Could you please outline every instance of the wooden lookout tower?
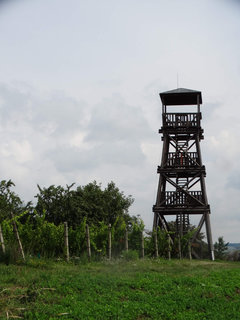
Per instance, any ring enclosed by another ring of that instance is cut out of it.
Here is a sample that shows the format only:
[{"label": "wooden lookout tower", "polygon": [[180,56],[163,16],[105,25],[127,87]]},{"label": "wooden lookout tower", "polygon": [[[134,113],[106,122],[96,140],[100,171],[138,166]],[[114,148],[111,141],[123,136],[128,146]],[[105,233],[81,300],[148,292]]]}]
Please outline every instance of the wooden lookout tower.
[{"label": "wooden lookout tower", "polygon": [[180,88],[159,94],[162,102],[162,127],[159,131],[162,135],[163,145],[161,163],[158,167],[159,181],[156,202],[153,208],[154,216],[153,229],[159,228],[169,230],[168,221],[167,216],[175,216],[176,221],[175,225],[177,234],[181,236],[190,228],[190,215],[199,215],[200,219],[197,230],[191,241],[195,240],[205,222],[210,258],[214,261],[214,255],[211,230],[210,221],[210,207],[208,202],[205,184],[205,178],[206,174],[205,167],[202,162],[200,142],[203,138],[203,130],[201,127],[201,118],[200,106],[202,103],[202,97],[201,92],[187,89]]}]

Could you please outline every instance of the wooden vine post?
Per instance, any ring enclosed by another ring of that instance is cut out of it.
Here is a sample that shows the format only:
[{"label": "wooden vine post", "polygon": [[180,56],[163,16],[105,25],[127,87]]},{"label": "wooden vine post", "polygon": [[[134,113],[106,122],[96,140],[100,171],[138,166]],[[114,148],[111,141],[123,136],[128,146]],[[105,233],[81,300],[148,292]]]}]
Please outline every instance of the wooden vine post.
[{"label": "wooden vine post", "polygon": [[128,231],[126,226],[125,233],[125,250],[128,251]]},{"label": "wooden vine post", "polygon": [[169,233],[168,236],[168,260],[171,260],[171,239]]},{"label": "wooden vine post", "polygon": [[5,251],[5,247],[3,235],[1,225],[0,226],[0,242],[2,249],[3,253],[7,252]]},{"label": "wooden vine post", "polygon": [[87,223],[86,225],[86,233],[87,249],[88,260],[90,263],[91,259],[91,253],[90,238],[89,227]]},{"label": "wooden vine post", "polygon": [[189,260],[192,260],[192,256],[191,247],[191,242],[189,239],[188,246],[188,250]]},{"label": "wooden vine post", "polygon": [[25,261],[25,256],[22,245],[19,235],[16,223],[15,221],[13,212],[11,212],[11,219],[12,217],[13,230],[19,247],[19,250],[24,261]]},{"label": "wooden vine post", "polygon": [[112,248],[111,239],[112,241],[111,236],[111,224],[109,224],[108,229],[108,257],[110,261],[111,259],[111,252]]},{"label": "wooden vine post", "polygon": [[155,228],[154,233],[154,239],[155,253],[155,258],[158,258],[159,254],[158,253],[158,242],[157,235],[157,231]]},{"label": "wooden vine post", "polygon": [[144,234],[142,230],[141,235],[141,258],[144,258]]},{"label": "wooden vine post", "polygon": [[64,247],[65,258],[68,263],[69,260],[69,243],[68,239],[69,241],[68,236],[68,223],[66,222],[64,222],[64,239],[65,249]]},{"label": "wooden vine post", "polygon": [[182,259],[181,246],[181,238],[182,237],[178,236],[178,245],[179,257],[180,261]]}]

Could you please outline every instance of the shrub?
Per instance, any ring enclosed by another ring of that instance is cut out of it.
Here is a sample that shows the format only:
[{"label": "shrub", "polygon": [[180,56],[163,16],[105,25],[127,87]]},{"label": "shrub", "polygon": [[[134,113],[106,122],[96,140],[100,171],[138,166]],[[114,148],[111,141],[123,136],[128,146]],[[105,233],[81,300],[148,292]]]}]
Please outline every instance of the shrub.
[{"label": "shrub", "polygon": [[20,258],[20,256],[17,247],[15,243],[10,244],[12,245],[7,245],[4,253],[1,249],[0,252],[0,263],[5,263],[7,265],[11,264],[15,264]]},{"label": "shrub", "polygon": [[122,255],[123,257],[123,259],[127,260],[125,261],[130,261],[137,260],[139,257],[138,251],[134,250],[130,250],[126,251],[123,251]]}]

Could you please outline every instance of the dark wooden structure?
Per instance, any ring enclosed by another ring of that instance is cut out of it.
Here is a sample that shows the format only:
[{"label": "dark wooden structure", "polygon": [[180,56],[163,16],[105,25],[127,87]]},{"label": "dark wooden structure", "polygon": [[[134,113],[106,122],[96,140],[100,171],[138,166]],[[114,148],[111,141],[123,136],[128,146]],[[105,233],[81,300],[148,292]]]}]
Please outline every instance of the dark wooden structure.
[{"label": "dark wooden structure", "polygon": [[[163,146],[161,163],[158,167],[159,181],[156,202],[153,208],[154,216],[153,229],[159,227],[163,229],[168,230],[167,216],[173,215],[176,219],[176,231],[179,236],[183,235],[188,229],[190,225],[189,215],[199,215],[201,216],[197,231],[191,241],[195,240],[205,222],[207,239],[209,248],[210,258],[214,261],[214,255],[211,230],[210,221],[210,207],[208,202],[205,184],[206,171],[202,161],[200,146],[200,142],[203,138],[203,130],[201,127],[201,117],[200,106],[202,103],[202,97],[201,92],[187,89],[180,88],[178,89],[160,93],[160,97],[162,102],[162,127],[159,131],[162,135]],[[175,111],[169,112],[171,108]]]}]

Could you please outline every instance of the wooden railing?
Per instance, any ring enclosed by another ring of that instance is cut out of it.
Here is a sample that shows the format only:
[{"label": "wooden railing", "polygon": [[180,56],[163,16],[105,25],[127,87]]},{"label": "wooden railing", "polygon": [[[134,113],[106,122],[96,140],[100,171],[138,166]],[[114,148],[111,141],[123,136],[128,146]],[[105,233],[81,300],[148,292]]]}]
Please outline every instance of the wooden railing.
[{"label": "wooden railing", "polygon": [[182,152],[169,152],[168,155],[168,157],[166,165],[168,167],[187,167],[199,165],[199,160],[198,153],[196,152],[188,152],[187,154]]},{"label": "wooden railing", "polygon": [[[195,200],[196,199],[200,201],[203,202],[203,195],[201,191],[192,191],[188,192],[191,196],[181,191],[167,191],[162,195],[166,197],[161,199],[166,199],[164,206],[179,206],[183,207],[188,206],[194,206],[199,205],[199,202]],[[196,198],[194,199],[192,197]]]},{"label": "wooden railing", "polygon": [[185,128],[200,127],[200,123],[201,115],[200,113],[164,113],[163,116],[163,127],[181,128]]}]

